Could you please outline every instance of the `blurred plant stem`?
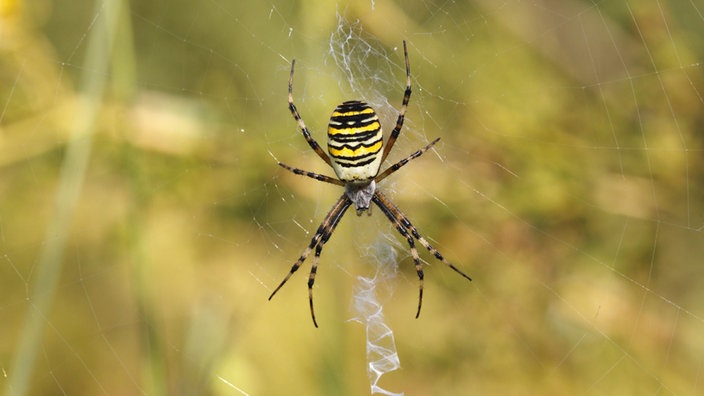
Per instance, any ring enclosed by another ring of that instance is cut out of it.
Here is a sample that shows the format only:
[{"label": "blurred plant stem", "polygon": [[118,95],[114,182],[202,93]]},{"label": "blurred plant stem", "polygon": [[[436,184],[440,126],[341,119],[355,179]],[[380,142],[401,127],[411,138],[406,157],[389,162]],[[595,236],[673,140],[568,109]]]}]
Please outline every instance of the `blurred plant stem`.
[{"label": "blurred plant stem", "polygon": [[62,271],[63,259],[72,219],[80,196],[91,153],[92,141],[103,99],[110,66],[111,54],[123,2],[119,0],[106,0],[96,3],[95,18],[89,39],[83,69],[91,72],[83,74],[80,91],[78,95],[72,135],[68,142],[65,156],[60,175],[60,181],[54,204],[53,215],[47,228],[45,240],[37,268],[35,287],[31,293],[31,299],[21,336],[8,377],[6,395],[24,395],[28,393],[38,351],[42,341],[42,334],[48,319],[57,284]]}]

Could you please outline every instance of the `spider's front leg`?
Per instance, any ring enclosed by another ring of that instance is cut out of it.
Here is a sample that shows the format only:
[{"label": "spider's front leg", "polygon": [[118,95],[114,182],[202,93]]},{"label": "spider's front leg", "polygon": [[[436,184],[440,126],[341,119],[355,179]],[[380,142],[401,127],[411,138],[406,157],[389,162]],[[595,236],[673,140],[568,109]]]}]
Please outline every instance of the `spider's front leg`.
[{"label": "spider's front leg", "polygon": [[312,290],[315,280],[319,258],[322,251],[323,246],[328,240],[346,211],[352,203],[349,199],[346,194],[343,194],[336,203],[318,228],[307,247],[282,281],[274,290],[269,297],[270,301],[274,296],[300,267],[315,247],[315,253],[314,260],[308,280],[309,298],[310,309],[313,322],[316,328],[318,327],[315,316],[313,306],[313,297]]},{"label": "spider's front leg", "polygon": [[416,317],[417,319],[419,317],[422,305],[424,282],[424,274],[418,253],[413,238],[398,216],[394,212],[395,206],[389,206],[384,200],[385,197],[378,192],[373,198],[373,202],[379,206],[382,211],[386,216],[395,226],[398,232],[406,239],[409,246],[419,280],[419,296]]},{"label": "spider's front leg", "polygon": [[381,192],[378,191],[374,194],[373,201],[396,227],[397,231],[407,240],[420,282],[419,289],[419,300],[416,318],[419,317],[422,302],[424,279],[424,275],[416,247],[415,248],[414,238],[419,242],[437,259],[471,282],[472,279],[454,265],[446,260],[439,251],[432,246],[418,231],[403,213]]}]

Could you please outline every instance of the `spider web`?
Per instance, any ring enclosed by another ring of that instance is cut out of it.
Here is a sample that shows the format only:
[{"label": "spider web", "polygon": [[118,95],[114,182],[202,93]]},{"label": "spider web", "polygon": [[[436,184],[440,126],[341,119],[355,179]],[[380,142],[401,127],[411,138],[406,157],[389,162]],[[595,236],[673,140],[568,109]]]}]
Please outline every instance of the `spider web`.
[{"label": "spider web", "polygon": [[[294,2],[78,2],[58,3],[9,1],[0,2],[0,253],[0,376],[5,394],[357,394],[402,392],[406,394],[701,394],[704,386],[704,311],[702,307],[704,203],[701,125],[704,112],[704,7],[696,1],[562,1],[380,2],[322,2],[304,7]],[[387,134],[394,123],[405,83],[401,42],[408,41],[413,90],[404,128],[388,162],[397,161],[439,136],[439,145],[380,184],[435,248],[474,279],[471,285],[426,253],[424,309],[416,321],[417,279],[406,243],[378,210],[371,217],[346,215],[323,251],[314,289],[319,330],[310,323],[305,282],[312,257],[270,303],[265,300],[301,253],[341,190],[279,169],[269,154],[292,166],[333,175],[302,138],[285,106],[290,60],[297,59],[293,96],[314,137],[322,144],[329,113],[342,100],[364,99],[377,109]]]}]

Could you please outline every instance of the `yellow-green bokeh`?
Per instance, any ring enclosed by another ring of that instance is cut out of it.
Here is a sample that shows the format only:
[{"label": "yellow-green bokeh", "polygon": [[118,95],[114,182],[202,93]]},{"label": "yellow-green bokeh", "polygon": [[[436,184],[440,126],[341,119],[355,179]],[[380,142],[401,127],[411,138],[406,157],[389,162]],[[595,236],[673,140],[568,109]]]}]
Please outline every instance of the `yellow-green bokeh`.
[{"label": "yellow-green bokeh", "polygon": [[[701,388],[704,315],[701,279],[703,192],[702,133],[704,103],[702,5],[678,1],[546,2],[383,2],[107,1],[103,2],[0,1],[0,383],[7,394],[17,394],[17,373],[26,373],[28,394],[241,394],[368,395],[364,327],[351,321],[350,302],[357,276],[373,274],[369,247],[381,240],[398,247],[400,273],[383,308],[395,336],[403,369],[382,377],[384,387],[410,395],[447,394],[696,394]],[[324,249],[315,291],[319,330],[310,323],[305,284],[309,263],[268,303],[266,298],[291,267],[341,190],[284,172],[272,158],[303,169],[333,174],[306,145],[285,105],[290,60],[297,58],[295,96],[305,120],[320,140],[332,108],[364,86],[369,100],[382,98],[399,107],[404,83],[400,42],[408,42],[414,86],[405,129],[390,159],[397,160],[440,136],[438,147],[390,178],[383,186],[422,232],[451,261],[475,278],[470,285],[427,254],[426,292],[422,317],[414,319],[418,283],[404,242],[378,210],[370,219],[349,213]],[[353,61],[354,85],[328,51],[347,35],[378,50],[363,64]],[[32,317],[41,325],[35,357],[17,355]],[[64,169],[85,131],[88,163],[78,175]],[[36,290],[47,262],[58,266],[47,290]],[[45,257],[55,243],[61,247],[54,256]],[[61,190],[77,198],[61,201]]]}]

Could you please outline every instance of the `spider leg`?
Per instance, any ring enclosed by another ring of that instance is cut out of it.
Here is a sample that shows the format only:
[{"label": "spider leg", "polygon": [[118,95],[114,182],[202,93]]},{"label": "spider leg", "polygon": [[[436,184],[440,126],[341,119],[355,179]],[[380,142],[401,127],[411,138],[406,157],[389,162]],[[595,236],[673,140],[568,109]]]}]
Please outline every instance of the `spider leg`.
[{"label": "spider leg", "polygon": [[314,258],[309,277],[307,285],[308,287],[309,305],[312,319],[315,327],[318,327],[317,321],[315,316],[313,298],[313,287],[315,279],[317,273],[317,269],[324,242],[321,242],[316,246],[315,251]]},{"label": "spider leg", "polygon": [[345,186],[345,183],[338,179],[328,176],[295,168],[289,166],[278,161],[278,165],[291,172],[295,174],[309,177],[319,181],[342,186]]},{"label": "spider leg", "polygon": [[296,107],[294,103],[292,91],[294,70],[295,66],[295,60],[293,60],[291,66],[288,88],[288,106],[291,113],[297,123],[310,147],[316,152],[319,157],[325,161],[328,165],[332,167],[332,163],[329,157],[322,149],[315,139],[311,135]]},{"label": "spider leg", "polygon": [[440,140],[440,138],[436,138],[436,139],[429,143],[429,144],[413,153],[407,157],[394,164],[381,173],[374,178],[375,182],[379,182],[398,170],[412,160],[419,157],[423,154],[428,150]]},{"label": "spider leg", "polygon": [[312,318],[315,326],[318,327],[315,318],[313,307],[312,290],[317,270],[318,259],[322,250],[322,247],[329,238],[337,225],[346,211],[353,202],[344,193],[338,200],[318,228],[307,247],[282,281],[271,294],[268,299],[271,300],[278,291],[300,267],[314,248],[316,249],[314,262],[308,279],[309,297]]},{"label": "spider leg", "polygon": [[451,263],[446,260],[439,251],[432,246],[418,231],[403,213],[383,194],[377,190],[375,196],[378,201],[391,208],[391,212],[405,228],[409,230],[415,239],[419,241],[434,257],[471,282],[473,280],[467,275]]},{"label": "spider leg", "polygon": [[314,311],[313,298],[313,287],[317,271],[319,260],[323,247],[331,235],[347,209],[352,204],[351,200],[347,199],[348,203],[344,204],[338,211],[333,218],[328,230],[321,237],[315,249],[314,259],[309,276],[308,284],[309,302],[312,320],[316,328],[318,327]]},{"label": "spider leg", "polygon": [[424,285],[424,274],[418,253],[412,236],[408,232],[407,228],[403,225],[398,216],[394,212],[395,207],[389,206],[378,198],[376,193],[372,199],[381,209],[386,216],[395,226],[398,232],[407,240],[415,266],[419,281],[419,297],[416,318],[418,318],[421,310]]},{"label": "spider leg", "polygon": [[395,226],[398,232],[407,240],[415,266],[419,281],[419,296],[416,317],[417,319],[419,317],[422,305],[423,292],[424,288],[424,274],[420,260],[413,238],[404,225],[400,222],[398,217],[393,212],[394,209],[384,204],[375,194],[372,199],[381,209],[386,216]]},{"label": "spider leg", "polygon": [[383,152],[381,162],[383,163],[386,158],[387,157],[400,133],[404,122],[406,109],[412,92],[411,87],[410,68],[406,43],[404,39],[403,44],[405,61],[406,75],[406,87],[404,93],[401,109],[400,109],[396,125],[392,131]]},{"label": "spider leg", "polygon": [[[427,242],[402,212],[383,194],[377,190],[372,199],[375,204],[382,210],[389,220],[393,223],[400,234],[407,239],[416,268],[420,283],[419,288],[419,300],[416,318],[418,318],[420,313],[422,302],[424,279],[424,275],[417,250],[414,244],[413,237],[417,240],[432,254],[438,259],[465,278],[471,281],[471,278],[445,259],[440,252]],[[410,236],[408,232],[410,229]]]}]

